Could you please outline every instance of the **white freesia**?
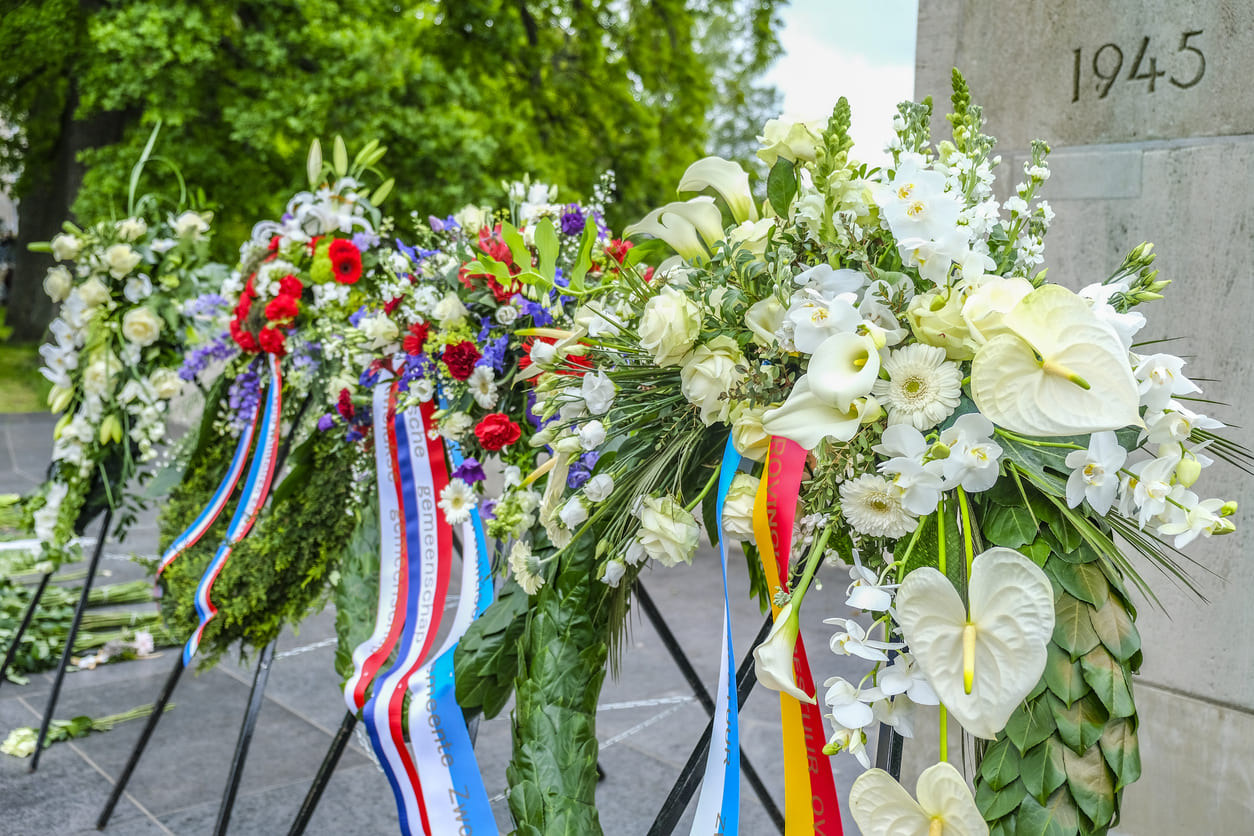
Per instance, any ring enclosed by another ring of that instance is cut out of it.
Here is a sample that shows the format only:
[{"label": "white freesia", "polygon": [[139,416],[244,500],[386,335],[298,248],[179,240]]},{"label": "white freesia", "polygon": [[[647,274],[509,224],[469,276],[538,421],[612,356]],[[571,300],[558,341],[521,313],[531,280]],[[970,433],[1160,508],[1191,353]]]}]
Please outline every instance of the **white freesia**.
[{"label": "white freesia", "polygon": [[78,296],[87,309],[94,309],[108,302],[111,297],[109,290],[98,277],[92,276],[72,292],[70,296]]},{"label": "white freesia", "polygon": [[640,526],[636,539],[647,556],[669,567],[681,562],[690,563],[699,541],[699,528],[691,513],[684,509],[673,497],[642,497],[638,511]]},{"label": "white freesia", "polygon": [[593,476],[582,486],[583,494],[590,502],[601,502],[608,498],[613,490],[613,479],[609,474],[601,473]]},{"label": "white freesia", "polygon": [[60,303],[68,297],[73,286],[73,277],[69,270],[63,266],[57,265],[48,270],[43,281],[43,289],[53,303]]},{"label": "white freesia", "polygon": [[977,349],[971,371],[971,393],[980,412],[1001,427],[1030,436],[1051,436],[1098,432],[1140,423],[1138,390],[1119,338],[1109,326],[1099,321],[1082,298],[1059,285],[1046,285],[1026,295],[1001,322],[1006,330]]},{"label": "white freesia", "polygon": [[81,242],[76,236],[60,233],[53,237],[50,246],[55,260],[59,262],[76,259],[81,249]]},{"label": "white freesia", "polygon": [[707,188],[713,189],[725,200],[736,222],[758,221],[758,211],[750,189],[748,173],[737,163],[715,156],[710,156],[693,163],[685,172],[678,186],[679,192],[700,192]]},{"label": "white freesia", "polygon": [[754,538],[753,521],[753,511],[760,482],[758,478],[746,473],[735,473],[723,507],[722,520],[724,534],[731,540],[750,541]]},{"label": "white freesia", "polygon": [[896,616],[912,655],[928,677],[940,700],[969,734],[991,740],[1002,730],[1014,710],[1038,682],[1047,659],[1046,647],[1054,629],[1054,593],[1048,577],[1033,561],[1016,551],[996,546],[974,557],[968,589],[969,613],[950,580],[933,567],[921,567],[908,574],[897,593]]},{"label": "white freesia", "polygon": [[622,560],[616,559],[611,559],[605,565],[601,581],[611,587],[617,587],[625,574],[626,570],[626,565]]},{"label": "white freesia", "polygon": [[104,261],[112,278],[120,279],[129,274],[142,260],[142,255],[133,249],[129,244],[121,243],[110,246],[105,252]]},{"label": "white freesia", "polygon": [[794,600],[790,600],[776,615],[773,626],[765,640],[754,649],[755,673],[758,682],[767,688],[789,695],[802,702],[813,704],[818,703],[813,695],[807,694],[796,685],[793,662],[795,645],[799,631],[799,617]]},{"label": "white freesia", "polygon": [[731,403],[727,395],[746,380],[746,361],[736,342],[729,337],[720,336],[696,347],[681,369],[681,390],[688,401],[700,409],[701,419],[707,426],[717,421],[725,421],[729,415]]},{"label": "white freesia", "polygon": [[648,351],[657,365],[663,367],[681,364],[690,353],[701,329],[701,309],[682,292],[671,286],[665,286],[645,303],[639,322],[640,345]]},{"label": "white freesia", "polygon": [[1086,499],[1094,511],[1100,515],[1106,515],[1114,501],[1119,484],[1119,471],[1126,461],[1127,451],[1120,446],[1114,432],[1109,431],[1092,434],[1088,450],[1077,450],[1068,454],[1065,460],[1066,465],[1073,469],[1066,486],[1067,506],[1074,508]]},{"label": "white freesia", "polygon": [[145,347],[151,345],[159,338],[163,325],[161,319],[150,309],[146,307],[138,307],[130,310],[123,316],[122,325],[122,334],[128,340],[138,346]]},{"label": "white freesia", "polygon": [[989,829],[961,773],[949,763],[940,762],[920,773],[916,788],[918,802],[888,773],[880,769],[872,769],[859,776],[850,790],[849,803],[851,813],[862,833],[880,836],[988,836]]}]

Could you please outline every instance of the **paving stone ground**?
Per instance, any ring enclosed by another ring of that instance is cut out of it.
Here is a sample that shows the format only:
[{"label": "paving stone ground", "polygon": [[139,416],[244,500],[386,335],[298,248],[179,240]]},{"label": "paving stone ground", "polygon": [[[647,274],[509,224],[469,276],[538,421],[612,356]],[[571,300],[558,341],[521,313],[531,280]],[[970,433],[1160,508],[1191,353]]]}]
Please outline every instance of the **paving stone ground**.
[{"label": "paving stone ground", "polygon": [[[607,679],[598,716],[599,760],[607,776],[598,788],[598,805],[606,835],[643,836],[708,720],[652,626],[636,612],[618,679]],[[253,677],[253,663],[227,660],[211,670],[181,678],[172,709],[162,720],[106,832],[115,836],[211,834]],[[232,834],[266,836],[286,833],[344,713],[333,665],[334,613],[328,609],[281,637],[230,828]],[[142,721],[46,750],[37,773],[28,774],[28,761],[0,755],[0,836],[95,833],[94,822],[139,734]],[[721,585],[717,554],[707,547],[686,567],[648,572],[643,581],[710,690],[717,684],[721,621]],[[350,743],[308,829],[308,834],[386,834],[399,832],[389,784],[360,738]],[[176,658],[170,649],[161,656],[67,674],[57,717],[113,714],[154,700]],[[45,416],[0,415],[0,492],[27,490],[40,482],[51,446],[52,420]],[[758,685],[740,715],[742,747],[781,806],[783,793],[777,697]],[[803,629],[817,680],[840,674],[857,682],[865,669],[857,660],[838,659],[826,650],[831,630],[821,618],[844,614],[844,573],[827,570],[827,583],[808,599]],[[508,711],[480,726],[476,749],[502,833],[510,829],[503,793],[510,745]],[[24,686],[0,686],[0,736],[19,725],[38,725],[53,680],[43,673]],[[129,555],[155,552],[156,527],[150,514],[133,529],[126,543],[106,546],[102,583],[144,576]],[[755,603],[740,595],[733,603],[732,621],[737,657],[744,657],[763,619]],[[742,835],[776,833],[749,785],[742,780]],[[858,833],[844,806],[850,784],[862,769],[850,757],[832,758],[847,835]],[[733,592],[746,589],[744,560],[732,559],[730,585]],[[690,805],[676,832],[688,833],[695,804]]]}]

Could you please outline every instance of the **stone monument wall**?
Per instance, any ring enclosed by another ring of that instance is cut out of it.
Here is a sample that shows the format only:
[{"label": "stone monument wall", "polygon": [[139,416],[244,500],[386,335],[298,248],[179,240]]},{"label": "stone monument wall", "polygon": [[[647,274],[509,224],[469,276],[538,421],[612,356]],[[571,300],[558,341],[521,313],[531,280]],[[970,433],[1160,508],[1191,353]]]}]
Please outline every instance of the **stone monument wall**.
[{"label": "stone monument wall", "polygon": [[[1241,443],[1254,447],[1254,3],[1218,0],[1182,3],[1159,0],[1014,0],[920,0],[915,95],[935,99],[934,137],[944,136],[951,67],[962,69],[998,143],[1004,199],[1021,174],[1032,138],[1050,143],[1052,176],[1041,191],[1057,213],[1045,245],[1050,279],[1077,289],[1107,276],[1130,248],[1145,239],[1154,242],[1162,277],[1174,280],[1165,300],[1141,308],[1151,323],[1138,339],[1182,337],[1160,349],[1188,359],[1185,371],[1224,406],[1198,405],[1198,409],[1242,428],[1231,433]],[[1127,836],[1254,832],[1254,524],[1254,480],[1219,462],[1204,475],[1204,493],[1240,500],[1236,535],[1193,543],[1188,567],[1206,603],[1142,560],[1140,567],[1162,603],[1139,602],[1145,660],[1135,694],[1141,714],[1142,779],[1125,792],[1125,815],[1118,832]],[[920,740],[907,742],[908,759],[917,767],[936,754],[935,732],[923,731]]]}]

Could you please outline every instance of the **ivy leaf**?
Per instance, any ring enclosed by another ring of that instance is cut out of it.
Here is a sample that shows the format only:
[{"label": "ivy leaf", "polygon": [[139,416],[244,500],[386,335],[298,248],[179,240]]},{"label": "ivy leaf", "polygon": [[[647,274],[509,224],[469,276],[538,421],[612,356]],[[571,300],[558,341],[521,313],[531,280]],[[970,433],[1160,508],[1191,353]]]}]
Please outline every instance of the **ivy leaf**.
[{"label": "ivy leaf", "polygon": [[772,167],[768,176],[767,195],[773,209],[780,217],[787,217],[789,209],[797,191],[797,181],[794,163],[781,157],[776,162]]},{"label": "ivy leaf", "polygon": [[1090,748],[1081,756],[1068,749],[1062,751],[1067,774],[1067,783],[1072,795],[1080,809],[1099,827],[1109,823],[1115,812],[1114,796],[1115,789],[1100,748],[1096,746]]},{"label": "ivy leaf", "polygon": [[1089,691],[1089,685],[1085,680],[1080,662],[1072,660],[1058,645],[1051,642],[1048,648],[1048,658],[1044,672],[1044,679],[1051,691],[1068,706]]},{"label": "ivy leaf", "polygon": [[983,519],[982,530],[989,541],[996,545],[1017,549],[1036,540],[1038,530],[1037,523],[1030,509],[1021,505],[993,505]]},{"label": "ivy leaf", "polygon": [[1063,741],[1073,752],[1082,753],[1098,741],[1109,718],[1109,714],[1099,699],[1090,692],[1069,707],[1052,694],[1047,697],[1051,708],[1052,718]]},{"label": "ivy leaf", "polygon": [[1055,610],[1056,616],[1053,640],[1075,659],[1094,649],[1100,642],[1090,620],[1090,607],[1068,593],[1063,591],[1056,600]]},{"label": "ivy leaf", "polygon": [[1141,639],[1135,625],[1127,611],[1116,596],[1110,596],[1103,607],[1089,611],[1092,625],[1101,642],[1114,656],[1120,663],[1127,663],[1141,647]]},{"label": "ivy leaf", "polygon": [[1052,559],[1048,570],[1064,589],[1074,597],[1091,605],[1095,608],[1101,608],[1106,602],[1109,596],[1109,586],[1100,568],[1093,562],[1078,564],[1070,563],[1060,559]]},{"label": "ivy leaf", "polygon": [[1085,679],[1112,717],[1128,717],[1135,714],[1135,707],[1123,667],[1111,657],[1104,647],[1098,647],[1081,658],[1080,662],[1082,666]]},{"label": "ivy leaf", "polygon": [[1141,766],[1138,737],[1134,718],[1118,718],[1108,723],[1100,738],[1100,745],[1104,758],[1116,776],[1115,789],[1117,791],[1139,779],[1141,775]]},{"label": "ivy leaf", "polygon": [[342,680],[347,681],[354,671],[352,652],[371,635],[377,607],[379,532],[377,502],[372,499],[362,505],[360,520],[341,559],[338,582],[335,592],[337,642],[335,660],[336,669]]},{"label": "ivy leaf", "polygon": [[1067,778],[1063,754],[1066,749],[1055,737],[1051,736],[1032,749],[1023,757],[1020,768],[1022,780],[1029,793],[1042,804],[1046,803],[1047,799]]}]

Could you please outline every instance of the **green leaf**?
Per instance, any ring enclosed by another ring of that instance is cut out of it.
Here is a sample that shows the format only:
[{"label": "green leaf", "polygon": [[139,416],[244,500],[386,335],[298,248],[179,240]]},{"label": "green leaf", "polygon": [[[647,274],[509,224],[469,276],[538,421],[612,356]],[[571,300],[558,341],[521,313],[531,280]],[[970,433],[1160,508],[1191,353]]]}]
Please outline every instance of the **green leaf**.
[{"label": "green leaf", "polygon": [[1128,717],[1135,714],[1135,708],[1129,684],[1123,667],[1111,657],[1105,647],[1098,647],[1080,659],[1086,680],[1112,717]]},{"label": "green leaf", "polygon": [[986,782],[979,782],[975,798],[976,804],[986,821],[991,821],[1007,815],[1015,810],[1020,804],[1025,794],[1025,789],[1021,780],[1017,779],[1000,791],[996,791]]},{"label": "green leaf", "polygon": [[1048,656],[1044,672],[1044,678],[1050,690],[1068,706],[1089,691],[1089,684],[1085,681],[1080,661],[1074,661],[1056,644],[1052,642],[1048,645]]},{"label": "green leaf", "polygon": [[794,162],[780,157],[772,167],[768,176],[767,195],[772,207],[777,215],[781,217],[788,217],[789,209],[797,192],[797,181]]},{"label": "green leaf", "polygon": [[1112,595],[1101,608],[1090,611],[1091,623],[1102,644],[1122,663],[1128,662],[1141,647],[1139,632],[1129,614],[1119,599]]},{"label": "green leaf", "polygon": [[550,283],[554,281],[556,263],[560,246],[555,227],[551,219],[546,217],[537,224],[534,231],[534,238],[538,256],[538,271],[550,281]]},{"label": "green leaf", "polygon": [[1045,805],[1040,804],[1030,796],[1025,797],[1019,811],[1016,829],[1016,836],[1073,836],[1079,832],[1079,817],[1070,795],[1065,787],[1061,787],[1050,796]]},{"label": "green leaf", "polygon": [[1081,754],[1099,740],[1109,716],[1107,711],[1096,695],[1089,693],[1068,707],[1052,694],[1047,696],[1052,716],[1060,736],[1064,743],[1074,751]]},{"label": "green leaf", "polygon": [[501,225],[501,237],[509,248],[515,263],[519,268],[525,269],[532,266],[532,256],[520,231],[510,223],[504,221]]},{"label": "green leaf", "polygon": [[984,517],[982,529],[987,539],[996,545],[1017,549],[1031,543],[1036,539],[1038,530],[1036,521],[1031,510],[1021,505],[993,505]]},{"label": "green leaf", "polygon": [[1039,537],[1031,543],[1019,549],[1020,552],[1031,559],[1039,566],[1044,567],[1047,560],[1053,552],[1053,548],[1049,542],[1043,537]]},{"label": "green leaf", "polygon": [[518,641],[525,628],[529,597],[511,577],[502,587],[497,597],[478,619],[471,623],[455,651],[457,702],[466,710],[480,709],[488,720],[496,717],[513,694],[513,683],[518,671]]},{"label": "green leaf", "polygon": [[576,259],[571,274],[570,288],[580,294],[585,290],[584,279],[592,264],[592,255],[593,247],[597,238],[597,227],[594,219],[590,217],[585,221],[584,230],[581,239]]},{"label": "green leaf", "polygon": [[382,183],[373,193],[370,197],[369,201],[373,206],[378,207],[390,194],[395,184],[395,178],[389,178]]},{"label": "green leaf", "polygon": [[989,747],[980,763],[980,775],[995,790],[1001,790],[1020,776],[1020,753],[1008,738],[1002,738]]},{"label": "green leaf", "polygon": [[1138,780],[1141,775],[1141,764],[1135,718],[1117,718],[1108,723],[1100,738],[1100,746],[1106,762],[1116,776],[1115,789],[1120,790]]},{"label": "green leaf", "polygon": [[1058,597],[1055,607],[1056,619],[1053,640],[1071,655],[1072,659],[1077,658],[1094,649],[1100,642],[1090,620],[1091,607],[1064,591]]},{"label": "green leaf", "polygon": [[1032,749],[1023,757],[1020,768],[1024,786],[1033,797],[1044,805],[1048,798],[1067,778],[1063,754],[1066,748],[1057,738],[1051,736]]},{"label": "green leaf", "polygon": [[1055,732],[1055,720],[1049,703],[1043,699],[1037,699],[1017,707],[1009,719],[1005,731],[1006,735],[1018,748],[1021,754],[1042,742]]},{"label": "green leaf", "polygon": [[1109,824],[1115,812],[1115,788],[1100,748],[1094,745],[1082,755],[1078,755],[1071,750],[1064,748],[1063,754],[1067,775],[1067,783],[1077,805],[1098,828]]},{"label": "green leaf", "polygon": [[333,149],[333,165],[335,174],[339,177],[343,177],[347,175],[348,171],[348,159],[347,150],[342,136],[338,135],[334,138]]},{"label": "green leaf", "polygon": [[1071,563],[1055,558],[1050,563],[1049,572],[1068,593],[1098,609],[1106,602],[1109,596],[1109,585],[1096,561],[1085,563]]}]

